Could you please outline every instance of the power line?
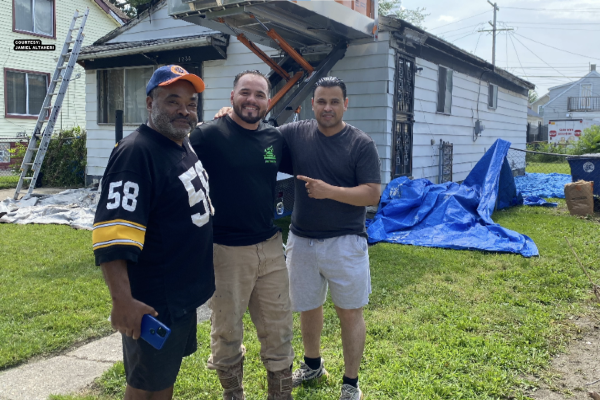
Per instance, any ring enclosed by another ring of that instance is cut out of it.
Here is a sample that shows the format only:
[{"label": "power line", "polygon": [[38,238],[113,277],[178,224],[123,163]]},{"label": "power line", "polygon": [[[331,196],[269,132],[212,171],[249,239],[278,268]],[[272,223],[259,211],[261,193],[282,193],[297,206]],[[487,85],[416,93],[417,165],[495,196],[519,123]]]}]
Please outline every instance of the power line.
[{"label": "power line", "polygon": [[556,50],[562,51],[570,54],[579,56],[584,57],[589,59],[598,60],[600,61],[600,59],[592,57],[587,56],[589,55],[584,55],[557,48],[532,39],[526,37],[522,35],[515,33],[513,33],[513,34],[534,42],[541,45],[552,48]]},{"label": "power line", "polygon": [[[510,24],[515,24],[536,25],[553,25],[547,22],[539,22],[519,21],[503,21],[503,23]],[[561,22],[556,24],[561,26],[566,25],[578,25],[576,26],[585,25],[591,25],[598,26],[598,23],[575,23],[577,22],[569,23],[563,23]]]},{"label": "power line", "polygon": [[[592,29],[588,29],[568,28],[561,28],[560,31],[581,31],[592,32],[596,32],[600,31],[600,30]],[[540,26],[532,27],[534,26],[529,27],[525,26],[526,27],[520,27],[516,25],[520,29],[538,29],[536,30],[545,29],[556,29],[556,27],[549,26],[545,27],[538,27]]]},{"label": "power line", "polygon": [[457,39],[452,39],[451,42],[454,42],[462,39],[472,35],[478,32],[472,32],[464,36]]},{"label": "power line", "polygon": [[473,18],[484,14],[490,12],[487,10],[483,12],[482,13],[471,16],[457,21],[451,22],[447,24],[432,28],[430,30],[438,29],[449,25],[457,23]]},{"label": "power line", "polygon": [[482,34],[481,32],[478,37],[477,42],[475,48],[473,52],[473,54],[475,54],[478,46],[478,44],[481,38]]},{"label": "power line", "polygon": [[582,9],[559,9],[531,8],[509,7],[502,7],[505,9],[529,10],[532,11],[547,11],[568,12],[600,12],[600,8]]},{"label": "power line", "polygon": [[[553,67],[551,65],[546,62],[540,57],[526,46],[517,38],[515,36],[515,40],[516,40],[524,47],[529,51],[535,56],[543,62],[546,63],[549,67]],[[566,77],[566,76],[559,71],[553,68],[555,71],[562,75]]]},{"label": "power line", "polygon": [[438,33],[434,34],[438,36],[444,34],[457,31],[466,29],[475,27],[480,25],[484,23],[482,22],[480,23],[479,23],[465,27],[455,29],[443,32]]},{"label": "power line", "polygon": [[[508,30],[507,32],[507,36],[509,36],[517,57],[518,61],[522,68],[522,66],[518,52],[516,49],[516,47],[512,38],[513,37],[508,34]],[[528,78],[527,74],[524,69],[522,69],[523,71],[524,76],[527,78]]]}]

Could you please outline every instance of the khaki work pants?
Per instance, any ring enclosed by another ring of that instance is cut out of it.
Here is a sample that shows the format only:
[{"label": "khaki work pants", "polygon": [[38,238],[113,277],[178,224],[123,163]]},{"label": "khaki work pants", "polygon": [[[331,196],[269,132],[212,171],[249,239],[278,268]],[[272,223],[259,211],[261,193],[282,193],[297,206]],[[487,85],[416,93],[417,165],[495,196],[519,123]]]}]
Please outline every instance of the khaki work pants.
[{"label": "khaki work pants", "polygon": [[265,241],[251,246],[226,246],[217,244],[213,244],[216,289],[209,303],[212,313],[211,347],[212,353],[208,361],[208,368],[224,370],[240,362],[245,352],[243,344],[243,316],[247,308],[256,328],[261,347],[261,359],[267,370],[274,372],[289,368],[292,364],[294,355],[291,343],[293,332],[293,322],[289,292],[289,280],[283,250],[281,232]]}]

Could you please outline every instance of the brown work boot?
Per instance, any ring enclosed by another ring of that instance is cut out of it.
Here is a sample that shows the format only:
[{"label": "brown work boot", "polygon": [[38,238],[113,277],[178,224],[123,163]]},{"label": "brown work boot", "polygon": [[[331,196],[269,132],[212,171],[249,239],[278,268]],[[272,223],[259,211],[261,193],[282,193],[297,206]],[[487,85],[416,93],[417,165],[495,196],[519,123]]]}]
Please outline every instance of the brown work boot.
[{"label": "brown work boot", "polygon": [[268,378],[268,395],[267,400],[293,400],[292,393],[292,371],[289,369],[279,371],[275,372],[267,371],[268,373],[267,380]]},{"label": "brown work boot", "polygon": [[243,387],[243,366],[244,358],[240,362],[224,370],[217,370],[218,377],[223,388],[223,400],[245,400],[245,397]]}]

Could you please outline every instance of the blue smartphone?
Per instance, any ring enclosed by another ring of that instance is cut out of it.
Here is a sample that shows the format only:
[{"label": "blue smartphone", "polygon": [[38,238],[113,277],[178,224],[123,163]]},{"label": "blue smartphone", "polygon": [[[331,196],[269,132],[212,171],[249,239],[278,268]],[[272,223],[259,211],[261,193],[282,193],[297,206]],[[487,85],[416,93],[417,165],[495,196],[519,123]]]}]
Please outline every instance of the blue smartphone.
[{"label": "blue smartphone", "polygon": [[171,332],[170,328],[165,325],[157,320],[149,314],[145,314],[142,319],[141,327],[141,331],[140,338],[144,339],[148,343],[153,347],[158,350],[160,350],[169,336]]}]

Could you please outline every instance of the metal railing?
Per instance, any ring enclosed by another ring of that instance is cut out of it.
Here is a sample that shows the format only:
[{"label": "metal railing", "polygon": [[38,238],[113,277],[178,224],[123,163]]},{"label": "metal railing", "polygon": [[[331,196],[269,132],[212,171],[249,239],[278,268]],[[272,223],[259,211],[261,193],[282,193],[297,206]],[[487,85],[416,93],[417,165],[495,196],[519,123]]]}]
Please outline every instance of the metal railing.
[{"label": "metal railing", "polygon": [[579,112],[600,111],[600,97],[568,97],[568,111],[573,112]]}]

